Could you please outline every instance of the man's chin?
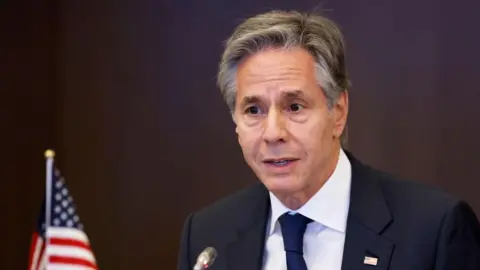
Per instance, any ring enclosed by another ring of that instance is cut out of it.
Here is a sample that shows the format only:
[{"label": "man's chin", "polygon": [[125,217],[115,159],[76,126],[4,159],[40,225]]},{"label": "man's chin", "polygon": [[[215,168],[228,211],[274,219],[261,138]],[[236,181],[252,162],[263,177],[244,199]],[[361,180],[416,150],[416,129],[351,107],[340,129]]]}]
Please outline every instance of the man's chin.
[{"label": "man's chin", "polygon": [[269,177],[263,181],[262,181],[265,186],[266,186],[268,190],[275,194],[285,194],[294,193],[301,189],[301,188],[296,177],[289,176],[287,177]]}]

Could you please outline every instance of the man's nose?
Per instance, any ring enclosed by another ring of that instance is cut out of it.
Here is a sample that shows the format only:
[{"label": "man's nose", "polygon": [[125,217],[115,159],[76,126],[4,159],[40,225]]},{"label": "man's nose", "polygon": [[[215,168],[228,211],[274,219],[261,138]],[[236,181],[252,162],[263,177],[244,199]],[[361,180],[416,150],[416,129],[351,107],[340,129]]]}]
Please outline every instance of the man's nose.
[{"label": "man's nose", "polygon": [[265,141],[268,143],[272,143],[281,141],[285,141],[288,133],[286,130],[286,122],[282,115],[278,112],[273,110],[268,115],[265,120],[264,125],[264,132],[263,136]]}]

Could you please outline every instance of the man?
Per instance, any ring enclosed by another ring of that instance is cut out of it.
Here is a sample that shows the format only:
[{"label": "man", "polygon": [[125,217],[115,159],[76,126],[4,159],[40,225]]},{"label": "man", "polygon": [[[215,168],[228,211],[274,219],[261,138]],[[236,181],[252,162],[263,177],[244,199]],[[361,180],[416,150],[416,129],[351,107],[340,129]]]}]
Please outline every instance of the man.
[{"label": "man", "polygon": [[324,17],[308,14],[274,11],[253,17],[240,24],[228,41],[219,67],[218,84],[231,112],[245,160],[258,177],[261,183],[226,198],[188,217],[183,230],[178,268],[182,270],[193,269],[198,255],[207,247],[213,247],[218,255],[209,269],[224,270],[307,270],[337,270],[387,269],[394,270],[434,270],[480,270],[480,226],[474,213],[466,203],[441,192],[414,182],[403,181],[363,164],[343,147],[348,111],[348,94],[349,82],[345,68],[343,36],[335,24]]}]

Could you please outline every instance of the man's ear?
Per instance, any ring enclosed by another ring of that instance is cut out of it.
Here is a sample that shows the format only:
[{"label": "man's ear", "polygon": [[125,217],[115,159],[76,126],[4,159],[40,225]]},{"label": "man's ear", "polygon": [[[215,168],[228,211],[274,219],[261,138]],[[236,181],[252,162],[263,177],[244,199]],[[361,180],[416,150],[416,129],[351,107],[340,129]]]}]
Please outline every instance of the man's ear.
[{"label": "man's ear", "polygon": [[236,114],[232,112],[231,114],[232,120],[234,123],[235,127],[235,131],[238,136],[238,127],[237,120],[235,115]]},{"label": "man's ear", "polygon": [[342,134],[344,129],[345,129],[348,116],[349,108],[349,96],[347,91],[343,91],[345,92],[342,92],[335,105],[333,109],[334,111],[334,127],[333,134],[336,138],[340,138],[341,134]]}]

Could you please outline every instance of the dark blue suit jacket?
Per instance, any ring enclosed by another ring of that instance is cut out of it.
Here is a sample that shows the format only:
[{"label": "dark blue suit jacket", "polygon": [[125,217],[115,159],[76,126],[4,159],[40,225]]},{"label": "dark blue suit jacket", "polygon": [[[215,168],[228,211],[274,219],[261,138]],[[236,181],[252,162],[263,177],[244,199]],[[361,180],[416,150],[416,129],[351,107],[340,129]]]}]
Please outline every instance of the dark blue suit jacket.
[{"label": "dark blue suit jacket", "polygon": [[[398,179],[391,175],[377,170],[363,164],[347,152],[352,165],[352,180],[350,210],[348,218],[342,270],[480,270],[480,226],[477,218],[468,204],[447,194],[416,182],[411,182]],[[219,201],[214,204],[188,216],[183,229],[178,266],[178,270],[191,270],[199,253],[206,247],[211,246],[217,250],[218,256],[209,270],[261,270],[262,266],[266,227],[270,208],[268,190],[260,183]],[[378,258],[377,267],[364,264],[365,256]]]}]

